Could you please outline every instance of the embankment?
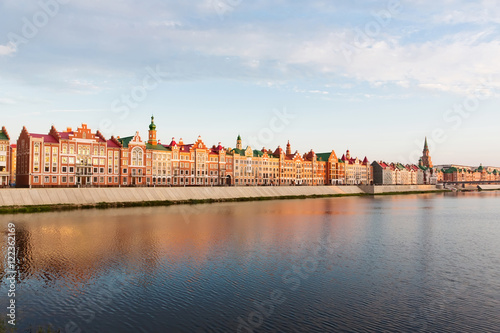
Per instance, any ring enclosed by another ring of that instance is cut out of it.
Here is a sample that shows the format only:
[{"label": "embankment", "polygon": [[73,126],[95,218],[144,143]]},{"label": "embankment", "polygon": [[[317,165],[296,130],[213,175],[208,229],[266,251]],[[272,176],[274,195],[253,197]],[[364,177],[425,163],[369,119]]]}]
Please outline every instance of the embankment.
[{"label": "embankment", "polygon": [[413,193],[435,191],[440,191],[434,186],[320,186],[316,187],[310,186],[298,186],[294,187],[191,187],[155,188],[151,187],[143,188],[69,188],[45,189],[41,188],[33,189],[10,189],[0,190],[0,213],[32,212],[86,208],[97,208],[143,206],[155,206],[182,203],[193,203],[231,201],[240,201],[318,197],[328,197],[381,194],[388,193]]},{"label": "embankment", "polygon": [[480,185],[477,187],[481,190],[490,191],[496,190],[500,190],[500,185]]},{"label": "embankment", "polygon": [[434,185],[394,185],[374,186],[367,185],[363,186],[358,186],[362,191],[368,194],[387,194],[398,193],[419,192],[429,192],[440,191],[443,189],[439,189]]}]

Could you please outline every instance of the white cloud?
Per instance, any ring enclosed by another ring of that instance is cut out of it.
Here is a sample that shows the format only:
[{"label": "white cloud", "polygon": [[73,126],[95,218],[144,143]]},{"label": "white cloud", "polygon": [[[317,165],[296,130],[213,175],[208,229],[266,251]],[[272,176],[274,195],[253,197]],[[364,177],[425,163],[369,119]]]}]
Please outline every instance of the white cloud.
[{"label": "white cloud", "polygon": [[0,98],[0,104],[6,104],[11,105],[16,103],[16,101],[12,99],[8,98]]},{"label": "white cloud", "polygon": [[17,48],[15,44],[11,42],[10,42],[5,45],[0,45],[0,56],[3,56],[12,54],[16,52],[17,50]]}]

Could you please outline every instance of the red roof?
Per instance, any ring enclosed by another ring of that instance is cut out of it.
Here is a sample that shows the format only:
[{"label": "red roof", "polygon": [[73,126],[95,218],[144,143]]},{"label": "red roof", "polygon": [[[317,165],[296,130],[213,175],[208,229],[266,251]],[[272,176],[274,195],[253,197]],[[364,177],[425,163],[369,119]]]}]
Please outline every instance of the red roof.
[{"label": "red roof", "polygon": [[121,147],[112,140],[107,140],[107,147],[115,148],[119,148]]},{"label": "red roof", "polygon": [[30,133],[29,135],[34,138],[43,138],[44,140],[44,142],[51,143],[58,143],[58,142],[54,137],[50,135],[36,134]]},{"label": "red roof", "polygon": [[69,139],[69,135],[72,134],[74,134],[74,132],[58,132],[62,140],[63,139]]}]

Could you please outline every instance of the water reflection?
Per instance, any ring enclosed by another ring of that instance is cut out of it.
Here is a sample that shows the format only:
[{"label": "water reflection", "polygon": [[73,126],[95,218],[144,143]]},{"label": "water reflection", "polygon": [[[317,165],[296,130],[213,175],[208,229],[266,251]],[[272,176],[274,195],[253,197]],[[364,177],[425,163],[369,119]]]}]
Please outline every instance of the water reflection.
[{"label": "water reflection", "polygon": [[[52,322],[55,326],[64,327],[72,322],[84,331],[116,332],[237,331],[239,320],[255,310],[254,303],[268,299],[272,290],[281,289],[287,300],[257,328],[263,331],[301,331],[320,332],[336,330],[466,330],[470,328],[491,330],[500,323],[495,314],[500,306],[500,299],[498,193],[476,193],[277,201],[109,210],[81,211],[0,217],[0,227],[4,228],[8,222],[15,222],[17,231],[19,295],[21,327]],[[291,290],[283,277],[304,263],[307,258],[316,262],[313,271],[295,273],[301,287]],[[6,259],[6,240],[2,245],[4,268]],[[0,293],[5,294],[6,283],[2,283]]]}]

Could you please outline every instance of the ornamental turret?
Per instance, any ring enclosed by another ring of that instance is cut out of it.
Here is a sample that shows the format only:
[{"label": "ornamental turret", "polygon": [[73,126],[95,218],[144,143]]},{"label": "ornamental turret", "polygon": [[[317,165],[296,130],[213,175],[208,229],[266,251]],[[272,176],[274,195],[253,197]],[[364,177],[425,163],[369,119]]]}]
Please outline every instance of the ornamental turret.
[{"label": "ornamental turret", "polygon": [[154,123],[154,116],[152,116],[151,119],[151,123],[149,126],[149,137],[148,144],[153,145],[157,145],[156,130],[156,126]]}]

